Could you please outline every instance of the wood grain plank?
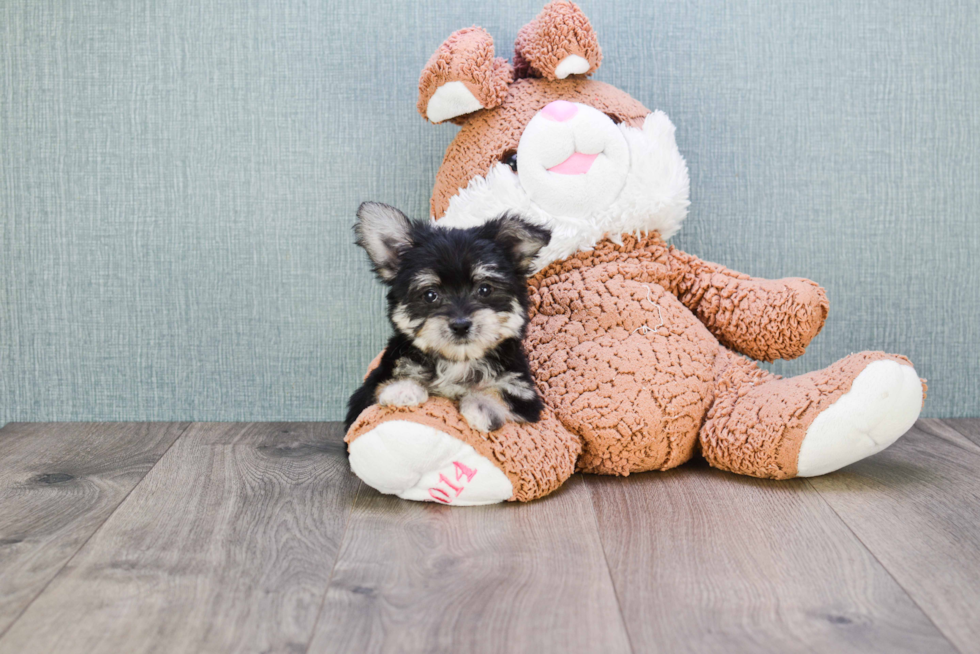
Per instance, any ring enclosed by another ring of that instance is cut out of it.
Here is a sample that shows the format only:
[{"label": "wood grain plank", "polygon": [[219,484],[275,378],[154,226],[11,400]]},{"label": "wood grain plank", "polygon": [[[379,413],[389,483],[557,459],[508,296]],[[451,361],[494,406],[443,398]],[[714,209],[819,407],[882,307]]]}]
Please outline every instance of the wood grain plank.
[{"label": "wood grain plank", "polygon": [[[980,448],[980,418],[967,418],[965,419],[947,419],[941,421],[944,425],[953,429],[960,433]],[[922,422],[932,422],[930,421],[919,421]]]},{"label": "wood grain plank", "polygon": [[968,424],[963,424],[968,421],[959,420],[925,419],[921,419],[916,422],[916,428],[930,436],[944,440],[955,446],[980,456],[980,436],[976,442],[971,437],[971,431]]},{"label": "wood grain plank", "polygon": [[359,483],[349,470],[337,424],[193,424],[192,425],[106,523],[77,554],[0,641],[0,652],[130,652],[304,651],[312,632]]},{"label": "wood grain plank", "polygon": [[189,423],[10,423],[0,430],[0,635],[4,632],[142,479]]},{"label": "wood grain plank", "polygon": [[310,652],[577,652],[581,651],[626,652],[630,649],[600,546],[588,493],[580,476],[573,477],[554,495],[533,503],[464,508],[407,502],[364,488],[357,501]]},{"label": "wood grain plank", "polygon": [[634,475],[627,478],[587,477],[598,519],[599,531],[630,637],[636,652],[658,651],[735,652],[788,651],[851,652],[954,651],[937,629],[804,480],[777,482],[741,477],[694,464],[671,471]]},{"label": "wood grain plank", "polygon": [[853,531],[942,631],[963,652],[980,652],[980,475],[980,454],[935,435],[938,426],[932,421],[920,423],[887,450],[832,475],[811,480],[813,485]]}]

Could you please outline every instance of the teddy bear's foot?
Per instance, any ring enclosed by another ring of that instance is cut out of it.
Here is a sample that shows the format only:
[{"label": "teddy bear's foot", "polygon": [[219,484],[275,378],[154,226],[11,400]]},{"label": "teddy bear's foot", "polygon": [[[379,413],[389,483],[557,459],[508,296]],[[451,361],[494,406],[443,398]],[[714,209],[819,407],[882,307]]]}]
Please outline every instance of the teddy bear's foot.
[{"label": "teddy bear's foot", "polygon": [[505,423],[498,429],[484,433],[470,428],[454,402],[436,396],[417,407],[375,405],[365,410],[352,426],[345,439],[348,444],[351,468],[361,480],[382,493],[393,494],[404,499],[465,506],[487,504],[509,500],[528,501],[544,496],[558,488],[574,471],[582,442],[564,428],[549,410],[545,410],[540,421],[532,424]]},{"label": "teddy bear's foot", "polygon": [[715,467],[750,476],[780,479],[826,474],[883,450],[911,428],[922,407],[924,386],[907,358],[882,352],[863,352],[850,355],[821,370],[782,380],[761,369],[753,362],[730,352],[722,352],[718,362],[718,394],[699,435],[703,456]]},{"label": "teddy bear's foot", "polygon": [[468,506],[496,503],[508,500],[513,496],[513,485],[504,473],[469,445],[433,427],[404,420],[391,420],[378,425],[352,442],[349,447],[351,468],[362,481],[382,493],[396,495],[402,499]]},{"label": "teddy bear's foot", "polygon": [[800,448],[796,476],[807,477],[827,474],[885,449],[911,428],[920,413],[923,396],[922,384],[913,367],[891,360],[879,360],[871,363],[853,380],[850,390],[818,414],[807,430]]}]

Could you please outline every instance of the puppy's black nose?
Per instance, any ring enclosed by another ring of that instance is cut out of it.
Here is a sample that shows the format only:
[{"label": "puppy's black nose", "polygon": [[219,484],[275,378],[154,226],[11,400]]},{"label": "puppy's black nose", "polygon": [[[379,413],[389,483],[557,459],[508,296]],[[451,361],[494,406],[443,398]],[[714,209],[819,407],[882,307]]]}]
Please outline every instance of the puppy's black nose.
[{"label": "puppy's black nose", "polygon": [[454,318],[449,321],[449,326],[454,335],[461,337],[466,336],[472,326],[472,321],[468,318]]}]

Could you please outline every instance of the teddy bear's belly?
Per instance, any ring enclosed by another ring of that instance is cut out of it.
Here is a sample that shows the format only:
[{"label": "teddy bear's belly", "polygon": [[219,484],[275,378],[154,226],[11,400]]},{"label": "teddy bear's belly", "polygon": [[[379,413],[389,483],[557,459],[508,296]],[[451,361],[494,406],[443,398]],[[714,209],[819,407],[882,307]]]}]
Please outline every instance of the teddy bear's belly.
[{"label": "teddy bear's belly", "polygon": [[674,467],[690,459],[696,448],[698,430],[713,397],[715,359],[720,345],[697,318],[672,295],[655,283],[644,284],[617,277],[598,282],[594,276],[576,272],[548,281],[537,311],[529,325],[526,345],[531,366],[541,394],[566,427],[583,438],[584,448],[578,469],[592,473],[621,474]]}]

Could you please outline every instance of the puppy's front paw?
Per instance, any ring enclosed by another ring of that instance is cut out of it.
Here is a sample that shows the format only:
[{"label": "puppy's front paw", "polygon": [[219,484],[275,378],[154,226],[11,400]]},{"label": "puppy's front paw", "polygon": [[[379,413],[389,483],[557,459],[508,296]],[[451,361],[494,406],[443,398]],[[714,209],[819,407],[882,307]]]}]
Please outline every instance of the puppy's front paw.
[{"label": "puppy's front paw", "polygon": [[460,403],[460,412],[471,428],[483,432],[495,431],[503,426],[511,414],[500,401],[491,396],[473,393],[464,396]]},{"label": "puppy's front paw", "polygon": [[378,403],[385,406],[416,406],[425,402],[428,398],[428,393],[421,385],[414,381],[406,379],[392,382],[386,385],[381,391],[378,396]]}]

